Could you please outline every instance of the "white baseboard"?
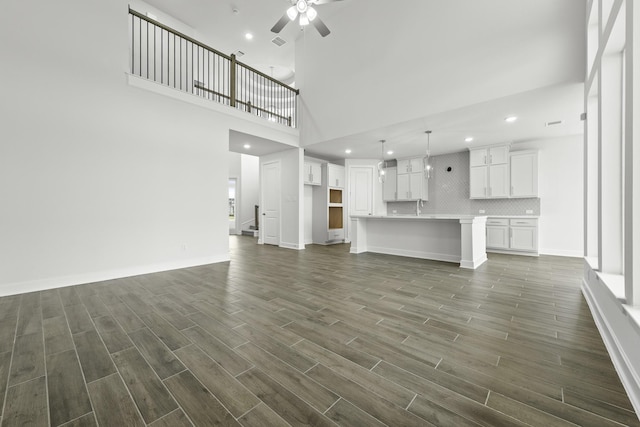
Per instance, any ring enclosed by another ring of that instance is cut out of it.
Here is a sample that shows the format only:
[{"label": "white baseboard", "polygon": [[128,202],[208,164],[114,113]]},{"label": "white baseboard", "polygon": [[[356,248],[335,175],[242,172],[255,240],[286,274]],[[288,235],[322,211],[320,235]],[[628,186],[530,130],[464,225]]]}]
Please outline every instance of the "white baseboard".
[{"label": "white baseboard", "polygon": [[433,260],[456,263],[460,263],[460,256],[456,255],[437,253],[417,251],[399,249],[383,247],[367,246],[367,252],[379,253],[383,254],[400,256]]},{"label": "white baseboard", "polygon": [[[620,379],[637,414],[640,414],[640,372],[637,371],[632,360],[627,355],[623,345],[619,341],[618,335],[630,331],[620,331],[616,332],[612,327],[605,311],[593,293],[588,282],[583,278],[582,291],[607,350]],[[640,338],[636,328],[634,331],[629,324],[631,333],[635,335],[632,345],[636,345]],[[610,315],[617,316],[623,315],[624,311],[621,307],[619,312],[615,312]],[[638,361],[635,361],[635,365],[638,365]],[[615,303],[619,303],[616,299]]]},{"label": "white baseboard", "polygon": [[581,258],[584,256],[583,251],[579,250],[567,250],[559,249],[546,248],[538,250],[541,255],[546,255],[566,257],[574,257]]},{"label": "white baseboard", "polygon": [[486,253],[484,255],[475,260],[471,261],[461,260],[460,262],[460,266],[461,268],[470,269],[475,269],[477,268],[488,260]]},{"label": "white baseboard", "polygon": [[228,254],[222,255],[189,259],[177,261],[119,269],[87,273],[29,281],[3,284],[0,284],[0,297],[5,296],[39,291],[103,281],[159,272],[223,262],[229,261],[231,257]]},{"label": "white baseboard", "polygon": [[303,245],[301,245],[294,243],[281,242],[278,246],[284,248],[288,249],[301,250],[305,249],[304,243]]}]

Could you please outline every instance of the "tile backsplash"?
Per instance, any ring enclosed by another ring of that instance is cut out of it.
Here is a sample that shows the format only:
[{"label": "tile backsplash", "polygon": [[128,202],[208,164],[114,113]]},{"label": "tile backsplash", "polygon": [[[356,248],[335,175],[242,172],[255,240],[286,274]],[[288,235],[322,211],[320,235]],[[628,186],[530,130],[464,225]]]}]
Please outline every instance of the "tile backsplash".
[{"label": "tile backsplash", "polygon": [[[478,214],[480,210],[484,210],[486,215],[540,215],[540,198],[510,199],[469,199],[469,151],[433,156],[431,162],[433,168],[431,178],[429,182],[429,199],[420,208],[422,214]],[[395,209],[395,214],[416,214],[416,202],[387,202],[387,214],[391,215]],[[534,213],[527,213],[528,209]]]}]

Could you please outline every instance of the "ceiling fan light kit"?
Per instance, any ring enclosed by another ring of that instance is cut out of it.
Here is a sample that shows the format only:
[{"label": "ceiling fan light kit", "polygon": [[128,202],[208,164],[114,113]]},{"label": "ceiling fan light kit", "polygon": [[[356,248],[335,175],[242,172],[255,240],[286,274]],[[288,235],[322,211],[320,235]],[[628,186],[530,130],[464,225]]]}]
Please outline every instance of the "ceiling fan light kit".
[{"label": "ceiling fan light kit", "polygon": [[300,26],[304,27],[312,23],[323,38],[330,34],[330,30],[318,16],[318,13],[312,5],[319,5],[339,0],[291,0],[292,6],[288,8],[284,15],[280,19],[272,28],[271,31],[275,33],[279,33],[289,21],[294,21],[298,18],[298,22]]}]

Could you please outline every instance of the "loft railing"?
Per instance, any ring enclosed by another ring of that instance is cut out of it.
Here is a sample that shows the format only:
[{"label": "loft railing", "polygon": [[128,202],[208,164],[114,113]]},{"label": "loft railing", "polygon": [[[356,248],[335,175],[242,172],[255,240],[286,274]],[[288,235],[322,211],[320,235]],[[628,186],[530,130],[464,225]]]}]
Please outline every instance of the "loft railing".
[{"label": "loft railing", "polygon": [[129,8],[131,38],[131,73],[176,89],[197,95],[209,100],[233,107],[272,121],[295,128],[297,123],[297,97],[299,91],[237,60],[235,55],[227,55],[144,15]]}]

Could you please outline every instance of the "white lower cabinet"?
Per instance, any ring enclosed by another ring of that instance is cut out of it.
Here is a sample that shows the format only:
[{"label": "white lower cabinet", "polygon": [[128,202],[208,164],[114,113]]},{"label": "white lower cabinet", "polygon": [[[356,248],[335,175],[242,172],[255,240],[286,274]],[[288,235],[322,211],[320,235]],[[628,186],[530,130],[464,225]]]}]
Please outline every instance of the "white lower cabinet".
[{"label": "white lower cabinet", "polygon": [[538,252],[538,245],[537,238],[538,234],[537,219],[510,219],[510,249],[514,250],[523,251]]},{"label": "white lower cabinet", "polygon": [[488,218],[486,225],[486,248],[509,249],[509,219],[498,219]]},{"label": "white lower cabinet", "polygon": [[487,251],[494,252],[516,253],[526,255],[538,255],[538,220],[535,218],[493,218],[489,217],[487,220],[486,231],[486,245]]}]

